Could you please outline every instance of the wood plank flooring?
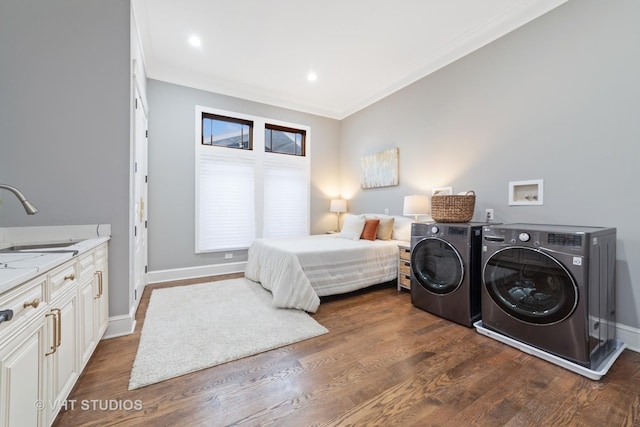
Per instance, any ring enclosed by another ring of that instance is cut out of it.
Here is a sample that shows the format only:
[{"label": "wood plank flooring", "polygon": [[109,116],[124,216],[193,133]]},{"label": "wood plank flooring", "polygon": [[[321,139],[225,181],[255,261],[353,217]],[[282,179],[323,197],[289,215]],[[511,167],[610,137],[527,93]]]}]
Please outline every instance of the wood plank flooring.
[{"label": "wood plank flooring", "polygon": [[[387,286],[338,297],[324,298],[314,318],[329,329],[329,334],[132,391],[126,389],[152,287],[146,288],[137,315],[138,323],[134,334],[101,342],[70,396],[67,406],[56,419],[54,426],[133,426],[142,425],[177,426],[472,426],[640,426],[640,354],[626,349],[601,381],[592,381],[479,334],[473,330],[442,319],[411,306],[409,293]],[[168,284],[183,285],[203,280]]]}]

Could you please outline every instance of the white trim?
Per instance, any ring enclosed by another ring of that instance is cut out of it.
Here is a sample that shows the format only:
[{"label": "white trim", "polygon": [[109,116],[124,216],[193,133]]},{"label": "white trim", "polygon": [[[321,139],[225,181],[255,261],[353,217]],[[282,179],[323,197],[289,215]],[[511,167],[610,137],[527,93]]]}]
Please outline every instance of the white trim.
[{"label": "white trim", "polygon": [[234,263],[229,263],[174,269],[151,271],[148,274],[148,284],[162,283],[166,282],[211,276],[236,273],[240,273],[245,271],[246,262],[236,262]]},{"label": "white trim", "polygon": [[[145,149],[141,158],[137,158],[136,144],[141,142],[136,140],[137,123],[136,116],[136,103],[140,100],[140,110],[144,116],[146,126],[144,130],[148,133],[148,102],[146,98],[146,78],[144,64],[133,58],[132,63],[132,79],[130,115],[130,149],[129,190],[129,214],[128,221],[129,275],[128,298],[129,312],[135,327],[135,314],[142,295],[136,295],[136,276],[135,272],[137,267],[136,260],[136,237],[135,228],[137,212],[135,199],[136,193],[136,162],[144,163],[145,173],[148,173],[148,162],[147,141],[144,142]],[[145,258],[141,263],[147,264],[148,260],[148,235],[144,237]],[[144,201],[148,205],[148,196],[146,187],[142,190]],[[148,217],[145,212],[144,219]],[[144,281],[144,274],[141,279]]]},{"label": "white trim", "polygon": [[109,318],[108,326],[102,339],[108,339],[131,334],[134,332],[136,324],[135,313],[133,315],[129,314],[125,315],[114,316]]},{"label": "white trim", "polygon": [[616,338],[623,342],[627,345],[627,349],[631,350],[635,352],[640,352],[640,329],[621,324],[616,324]]}]

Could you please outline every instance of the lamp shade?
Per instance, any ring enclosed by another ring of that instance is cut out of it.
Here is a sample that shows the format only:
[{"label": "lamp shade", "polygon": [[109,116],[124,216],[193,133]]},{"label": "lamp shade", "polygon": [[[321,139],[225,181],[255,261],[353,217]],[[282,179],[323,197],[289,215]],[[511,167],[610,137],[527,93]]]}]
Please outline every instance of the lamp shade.
[{"label": "lamp shade", "polygon": [[335,212],[339,213],[346,212],[347,210],[346,200],[340,199],[332,199],[330,205],[330,212]]},{"label": "lamp shade", "polygon": [[410,196],[405,196],[404,199],[403,215],[424,215],[429,214],[429,202],[427,197],[422,195],[412,195]]}]

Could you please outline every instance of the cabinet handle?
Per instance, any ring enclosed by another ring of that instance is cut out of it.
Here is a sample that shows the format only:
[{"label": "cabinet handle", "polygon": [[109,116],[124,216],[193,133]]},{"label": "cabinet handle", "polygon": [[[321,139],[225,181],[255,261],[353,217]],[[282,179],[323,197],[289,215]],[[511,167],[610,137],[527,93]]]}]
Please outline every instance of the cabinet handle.
[{"label": "cabinet handle", "polygon": [[98,275],[98,294],[93,298],[96,299],[97,299],[101,297],[103,293],[103,272],[99,270],[97,270],[94,274]]},{"label": "cabinet handle", "polygon": [[64,280],[73,280],[75,279],[75,275],[73,273],[65,276],[64,275]]},{"label": "cabinet handle", "polygon": [[44,316],[46,317],[53,316],[53,344],[51,347],[51,351],[45,353],[45,356],[47,356],[55,353],[57,349],[56,343],[57,333],[57,316],[53,313],[48,313]]},{"label": "cabinet handle", "polygon": [[38,307],[40,303],[40,299],[36,298],[34,300],[30,302],[26,302],[23,304],[23,308],[31,307],[35,308],[34,309]]},{"label": "cabinet handle", "polygon": [[61,309],[57,308],[55,308],[50,311],[58,312],[57,313],[57,335],[56,333],[57,338],[56,345],[56,350],[61,344],[61,336],[62,324],[61,313]]},{"label": "cabinet handle", "polygon": [[98,272],[99,274],[99,292],[100,298],[103,294],[103,272],[99,270]]}]

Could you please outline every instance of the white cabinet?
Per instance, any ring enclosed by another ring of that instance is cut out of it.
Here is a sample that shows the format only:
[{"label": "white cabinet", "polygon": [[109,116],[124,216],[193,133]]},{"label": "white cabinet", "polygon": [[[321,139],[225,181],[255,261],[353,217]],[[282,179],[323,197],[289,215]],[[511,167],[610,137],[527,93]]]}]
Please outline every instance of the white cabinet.
[{"label": "white cabinet", "polygon": [[102,246],[96,248],[95,253],[97,268],[94,274],[97,282],[97,291],[94,300],[96,306],[95,310],[96,316],[96,333],[99,341],[104,334],[108,325],[108,312],[109,308],[108,303],[109,299],[108,274],[108,253],[106,243]]},{"label": "white cabinet", "polygon": [[53,270],[49,274],[49,287],[51,294],[50,311],[45,315],[48,319],[47,325],[52,327],[48,329],[49,341],[48,350],[46,354],[46,381],[48,385],[47,402],[48,419],[52,421],[59,411],[61,405],[70,392],[79,375],[79,362],[78,342],[79,314],[78,303],[77,260],[72,260]]},{"label": "white cabinet", "polygon": [[0,294],[0,310],[13,310],[13,319],[0,323],[0,427],[27,426],[50,426],[70,392],[106,329],[108,318],[107,243],[98,246],[26,283]]},{"label": "white cabinet", "polygon": [[80,285],[80,293],[79,298],[80,304],[80,317],[81,321],[80,325],[79,342],[80,359],[81,367],[84,368],[97,344],[97,337],[95,333],[94,306],[94,281],[92,277],[90,280],[83,281]]},{"label": "white cabinet", "polygon": [[43,425],[46,418],[46,409],[45,405],[35,407],[45,400],[44,392],[41,381],[44,362],[46,325],[43,316],[29,322],[0,347],[0,426],[36,426]]},{"label": "white cabinet", "polygon": [[98,343],[106,330],[108,322],[108,251],[105,243],[89,253],[82,255],[78,262],[80,273],[80,316],[81,320],[80,341],[80,359],[81,367],[85,366]]}]

